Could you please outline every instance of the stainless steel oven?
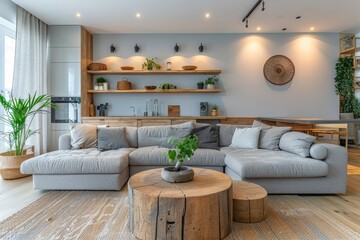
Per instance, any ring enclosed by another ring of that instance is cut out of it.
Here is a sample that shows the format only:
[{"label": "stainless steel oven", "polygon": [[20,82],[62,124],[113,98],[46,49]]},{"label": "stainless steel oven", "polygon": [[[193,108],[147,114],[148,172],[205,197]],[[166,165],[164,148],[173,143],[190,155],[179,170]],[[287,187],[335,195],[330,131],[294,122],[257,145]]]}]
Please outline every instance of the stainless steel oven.
[{"label": "stainless steel oven", "polygon": [[52,97],[51,102],[57,106],[51,110],[51,122],[54,123],[76,123],[80,121],[80,115],[81,113],[80,108],[81,98],[79,97]]}]

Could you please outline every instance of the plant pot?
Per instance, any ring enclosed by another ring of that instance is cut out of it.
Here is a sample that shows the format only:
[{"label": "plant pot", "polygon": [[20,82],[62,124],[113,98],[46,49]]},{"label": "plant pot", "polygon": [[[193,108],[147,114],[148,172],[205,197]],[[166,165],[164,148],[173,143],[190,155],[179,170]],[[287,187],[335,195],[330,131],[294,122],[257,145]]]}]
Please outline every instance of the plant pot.
[{"label": "plant pot", "polygon": [[19,156],[11,155],[11,152],[7,152],[0,154],[0,162],[2,163],[0,169],[0,173],[3,179],[6,180],[16,179],[26,177],[31,175],[27,174],[22,174],[20,171],[20,166],[24,161],[33,157],[34,157],[34,147],[32,145],[31,149],[31,152],[26,154],[26,150],[24,150],[24,155]]},{"label": "plant pot", "polygon": [[218,116],[218,110],[212,110],[211,114],[213,115],[211,116]]},{"label": "plant pot", "polygon": [[175,183],[185,182],[190,181],[192,180],[194,176],[194,172],[192,168],[185,166],[181,166],[181,167],[179,171],[174,171],[174,167],[172,166],[168,167],[166,167],[162,169],[161,174],[162,179],[168,182]]},{"label": "plant pot", "polygon": [[216,87],[216,85],[214,84],[207,84],[207,89],[215,89]]},{"label": "plant pot", "polygon": [[198,90],[199,89],[203,89],[204,85],[203,83],[200,84],[199,82],[197,85]]}]

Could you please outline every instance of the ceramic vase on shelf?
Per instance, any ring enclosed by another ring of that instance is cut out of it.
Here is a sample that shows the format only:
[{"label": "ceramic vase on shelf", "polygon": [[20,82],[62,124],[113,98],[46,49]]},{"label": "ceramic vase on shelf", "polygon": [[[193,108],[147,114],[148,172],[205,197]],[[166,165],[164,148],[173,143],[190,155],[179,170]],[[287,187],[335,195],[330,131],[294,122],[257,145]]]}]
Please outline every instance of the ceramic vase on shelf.
[{"label": "ceramic vase on shelf", "polygon": [[207,84],[207,89],[215,89],[216,87],[216,85],[214,84]]}]

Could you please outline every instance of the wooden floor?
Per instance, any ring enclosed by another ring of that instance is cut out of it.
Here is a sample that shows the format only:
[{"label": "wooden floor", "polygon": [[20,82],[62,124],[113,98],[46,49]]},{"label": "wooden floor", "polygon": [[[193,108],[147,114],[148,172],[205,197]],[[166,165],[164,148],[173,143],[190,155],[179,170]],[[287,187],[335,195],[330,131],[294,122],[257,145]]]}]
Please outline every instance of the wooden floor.
[{"label": "wooden floor", "polygon": [[[334,217],[360,234],[360,149],[353,148],[349,148],[348,180],[347,189],[347,193],[343,195],[302,195],[301,197],[313,203],[323,210],[329,213]],[[4,181],[0,177],[0,221],[6,218],[29,204],[46,193],[46,191],[38,191],[32,189],[32,181],[31,177],[21,179]]]}]

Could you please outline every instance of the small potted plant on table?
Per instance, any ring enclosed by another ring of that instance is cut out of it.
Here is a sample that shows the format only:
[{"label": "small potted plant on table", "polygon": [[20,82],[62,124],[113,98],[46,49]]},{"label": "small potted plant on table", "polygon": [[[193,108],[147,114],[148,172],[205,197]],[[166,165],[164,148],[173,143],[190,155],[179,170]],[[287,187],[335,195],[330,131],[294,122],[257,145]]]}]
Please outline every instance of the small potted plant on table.
[{"label": "small potted plant on table", "polygon": [[218,107],[216,104],[212,106],[212,116],[218,116]]},{"label": "small potted plant on table", "polygon": [[176,147],[173,149],[169,149],[167,153],[168,161],[172,164],[176,162],[175,166],[166,167],[162,169],[161,175],[164,180],[170,182],[184,182],[192,180],[194,176],[194,172],[191,168],[186,166],[182,166],[182,164],[187,158],[188,162],[194,154],[196,149],[197,149],[199,144],[197,135],[190,135],[186,137],[179,139],[169,138],[168,142]]}]

